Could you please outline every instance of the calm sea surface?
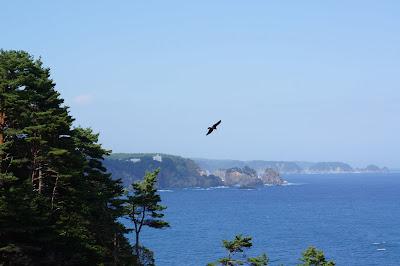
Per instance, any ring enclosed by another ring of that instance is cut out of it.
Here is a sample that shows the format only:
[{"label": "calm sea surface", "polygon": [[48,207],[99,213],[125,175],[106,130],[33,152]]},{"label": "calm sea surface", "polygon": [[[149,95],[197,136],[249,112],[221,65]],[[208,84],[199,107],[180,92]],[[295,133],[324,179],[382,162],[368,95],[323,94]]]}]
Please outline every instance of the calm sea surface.
[{"label": "calm sea surface", "polygon": [[163,202],[167,206],[166,217],[172,227],[164,230],[145,230],[142,237],[144,245],[154,251],[157,265],[185,266],[194,265],[205,265],[225,255],[221,243],[221,239],[232,239],[234,235],[240,233],[253,236],[253,247],[246,254],[256,255],[266,251],[271,261],[270,265],[296,265],[303,250],[312,245],[324,250],[326,257],[335,260],[338,265],[370,265],[395,266],[400,265],[400,174],[339,174],[335,175],[289,175],[284,177],[292,184],[287,186],[266,187],[261,189],[253,190],[222,188],[202,190],[198,189],[186,189],[160,192]]}]

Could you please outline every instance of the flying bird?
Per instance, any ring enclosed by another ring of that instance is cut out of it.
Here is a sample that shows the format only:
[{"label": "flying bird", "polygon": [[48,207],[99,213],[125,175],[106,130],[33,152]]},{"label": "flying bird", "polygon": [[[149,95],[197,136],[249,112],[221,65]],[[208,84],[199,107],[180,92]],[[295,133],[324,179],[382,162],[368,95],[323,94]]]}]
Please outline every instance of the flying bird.
[{"label": "flying bird", "polygon": [[210,127],[208,127],[208,133],[205,135],[210,135],[208,134],[212,133],[212,131],[217,129],[217,127],[221,122],[221,120],[220,120],[212,126]]}]

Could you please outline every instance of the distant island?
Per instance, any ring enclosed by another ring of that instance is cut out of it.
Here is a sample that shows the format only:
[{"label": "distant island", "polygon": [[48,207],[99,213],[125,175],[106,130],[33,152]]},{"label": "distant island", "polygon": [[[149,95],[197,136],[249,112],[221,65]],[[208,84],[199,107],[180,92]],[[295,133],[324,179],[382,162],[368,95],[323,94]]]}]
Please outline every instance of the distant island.
[{"label": "distant island", "polygon": [[316,163],[304,162],[270,161],[255,160],[251,161],[200,159],[198,158],[192,159],[174,155],[151,153],[115,153],[107,157],[104,162],[105,165],[114,178],[121,178],[125,187],[136,181],[141,179],[147,171],[152,171],[158,168],[161,169],[159,176],[158,186],[160,189],[171,188],[182,188],[197,187],[206,188],[211,187],[226,186],[242,188],[252,188],[267,185],[283,185],[287,182],[282,178],[281,174],[310,174],[345,173],[373,173],[388,172],[388,168],[381,168],[373,164],[361,169],[352,167],[348,164],[341,162],[320,162]]}]

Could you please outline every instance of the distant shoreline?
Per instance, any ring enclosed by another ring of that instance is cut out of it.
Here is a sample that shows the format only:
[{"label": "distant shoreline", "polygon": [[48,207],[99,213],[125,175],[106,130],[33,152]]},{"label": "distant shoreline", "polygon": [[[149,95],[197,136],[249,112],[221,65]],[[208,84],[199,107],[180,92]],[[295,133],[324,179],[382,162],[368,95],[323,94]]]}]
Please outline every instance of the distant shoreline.
[{"label": "distant shoreline", "polygon": [[222,186],[231,186],[236,185],[244,188],[262,186],[263,184],[278,185],[282,185],[285,180],[285,176],[289,178],[296,175],[311,175],[315,176],[328,175],[360,175],[364,174],[368,175],[393,173],[385,167],[381,168],[375,165],[369,165],[364,168],[354,168],[348,164],[341,162],[316,162],[263,161],[259,160],[250,161],[230,160],[192,159],[179,156],[159,153],[114,153],[104,159],[104,164],[114,179],[121,179],[124,187],[130,186],[134,182],[141,180],[147,171],[153,171],[159,168],[160,170],[158,184],[159,189],[198,187],[207,188]]},{"label": "distant shoreline", "polygon": [[280,174],[285,175],[331,175],[350,174],[389,174],[400,173],[400,171],[396,171],[390,170],[389,171],[375,172],[336,172],[323,172],[307,173],[303,172],[297,173],[289,173],[291,172],[286,173],[284,172]]}]

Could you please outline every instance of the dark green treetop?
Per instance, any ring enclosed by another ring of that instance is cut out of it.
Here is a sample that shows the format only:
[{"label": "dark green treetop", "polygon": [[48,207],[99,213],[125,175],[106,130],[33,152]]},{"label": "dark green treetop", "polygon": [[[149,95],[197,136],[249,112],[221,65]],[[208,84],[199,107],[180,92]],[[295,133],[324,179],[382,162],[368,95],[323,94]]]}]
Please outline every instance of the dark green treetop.
[{"label": "dark green treetop", "polygon": [[324,254],[322,250],[319,250],[312,246],[311,245],[308,249],[303,252],[303,256],[299,259],[303,262],[298,266],[334,266],[336,262],[331,261],[327,261]]},{"label": "dark green treetop", "polygon": [[244,265],[259,266],[263,266],[268,265],[269,260],[266,254],[263,254],[257,257],[253,257],[247,258],[245,261],[242,259],[247,257],[243,254],[245,250],[252,247],[252,238],[249,236],[244,236],[240,234],[236,235],[234,239],[230,241],[228,240],[223,240],[223,247],[228,251],[228,256],[223,258],[219,259],[217,263],[209,263],[208,266],[214,266],[218,264],[227,266]]}]

